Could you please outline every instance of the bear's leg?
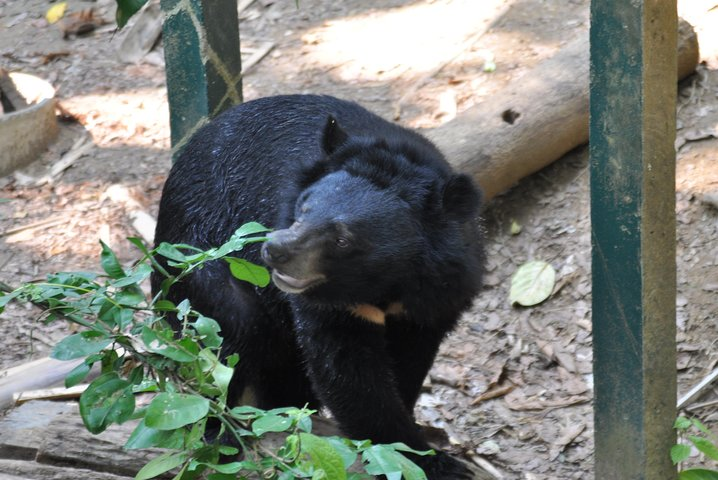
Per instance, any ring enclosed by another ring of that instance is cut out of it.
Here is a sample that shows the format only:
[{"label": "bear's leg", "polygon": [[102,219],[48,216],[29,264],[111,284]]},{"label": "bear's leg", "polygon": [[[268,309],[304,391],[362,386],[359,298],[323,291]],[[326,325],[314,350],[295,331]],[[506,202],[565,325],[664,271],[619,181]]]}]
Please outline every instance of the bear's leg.
[{"label": "bear's leg", "polygon": [[[169,299],[177,303],[188,297],[194,309],[217,321],[222,329],[219,333],[223,338],[222,358],[236,353],[239,357],[228,395],[228,405],[233,406],[244,403],[267,409],[290,406],[302,407],[307,404],[315,408],[318,403],[312,392],[310,384],[303,370],[299,352],[292,330],[291,311],[279,304],[273,304],[274,311],[268,311],[253,286],[233,278],[225,262],[212,262],[177,284],[169,291]],[[172,323],[176,329],[182,328],[176,320]]]},{"label": "bear's leg", "polygon": [[416,324],[405,318],[394,319],[388,319],[386,326],[387,350],[391,356],[397,381],[397,386],[402,399],[408,410],[413,412],[414,407],[424,380],[433,363],[441,341],[444,336],[444,332]]},{"label": "bear's leg", "polygon": [[300,358],[295,356],[285,356],[281,368],[263,369],[254,376],[256,384],[249,386],[250,398],[253,397],[256,406],[266,410],[277,408],[292,406],[299,408],[307,406],[308,408],[318,410],[321,406],[312,389],[309,380],[301,368],[302,362]]},{"label": "bear's leg", "polygon": [[[385,327],[355,317],[348,313],[321,311],[308,312],[307,309],[295,308],[296,331],[311,382],[318,397],[336,418],[344,434],[353,439],[370,439],[376,443],[402,442],[415,449],[426,450],[430,448],[400,394],[397,374],[392,367],[392,359],[387,350]],[[426,472],[430,480],[472,479],[470,472],[459,462],[448,455],[440,452],[434,456],[411,456]]]}]

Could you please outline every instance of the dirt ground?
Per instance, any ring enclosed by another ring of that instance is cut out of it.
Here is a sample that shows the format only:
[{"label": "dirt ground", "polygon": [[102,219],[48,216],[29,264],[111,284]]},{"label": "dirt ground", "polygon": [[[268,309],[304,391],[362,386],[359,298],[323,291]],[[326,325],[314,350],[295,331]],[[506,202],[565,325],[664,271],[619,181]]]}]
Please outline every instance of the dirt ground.
[{"label": "dirt ground", "polygon": [[[587,148],[581,147],[491,202],[484,211],[489,258],[487,284],[472,310],[442,348],[416,412],[420,422],[448,431],[454,451],[487,462],[509,479],[585,479],[593,469],[592,369],[589,205]],[[107,189],[121,187],[148,212],[155,214],[163,181],[170,165],[168,116],[161,46],[137,64],[122,64],[115,53],[124,35],[113,30],[114,0],[68,1],[70,12],[92,7],[108,24],[89,35],[63,39],[59,28],[44,21],[47,0],[0,0],[0,67],[38,75],[54,84],[63,109],[78,120],[62,124],[60,138],[40,160],[21,172],[0,179],[0,281],[14,285],[60,270],[97,270],[99,257],[98,238],[110,243],[129,264],[135,255],[123,239],[136,235],[129,222],[130,202],[113,200]],[[242,45],[247,52],[269,41],[275,44],[271,52],[245,75],[245,100],[280,93],[327,93],[357,101],[384,116],[419,129],[438,125],[511,83],[515,85],[530,68],[588,29],[589,0],[454,0],[310,1],[256,0],[240,14]],[[678,283],[678,375],[680,396],[710,373],[718,364],[716,301],[718,289],[718,31],[718,5],[715,0],[681,0],[678,10],[698,31],[703,65],[679,87],[677,195]],[[64,324],[39,325],[36,309],[14,306],[0,318],[0,370],[44,355],[65,332]],[[530,259],[548,260],[558,272],[558,285],[551,299],[528,310],[511,307],[508,301],[509,278],[518,266]],[[38,186],[37,179],[84,135],[94,146],[58,179]],[[712,425],[718,424],[718,390],[708,390],[688,411]],[[482,394],[502,388],[494,399],[483,399]],[[513,221],[522,227],[519,235],[510,232]]]}]

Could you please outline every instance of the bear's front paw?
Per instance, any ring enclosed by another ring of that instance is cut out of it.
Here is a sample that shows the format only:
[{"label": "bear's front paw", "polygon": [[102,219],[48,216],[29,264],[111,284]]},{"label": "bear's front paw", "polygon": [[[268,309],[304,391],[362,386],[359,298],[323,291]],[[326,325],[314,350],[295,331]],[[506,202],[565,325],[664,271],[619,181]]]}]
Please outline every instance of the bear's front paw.
[{"label": "bear's front paw", "polygon": [[413,459],[424,471],[428,480],[474,480],[476,477],[475,472],[465,463],[443,452],[438,451],[436,455],[419,457]]}]

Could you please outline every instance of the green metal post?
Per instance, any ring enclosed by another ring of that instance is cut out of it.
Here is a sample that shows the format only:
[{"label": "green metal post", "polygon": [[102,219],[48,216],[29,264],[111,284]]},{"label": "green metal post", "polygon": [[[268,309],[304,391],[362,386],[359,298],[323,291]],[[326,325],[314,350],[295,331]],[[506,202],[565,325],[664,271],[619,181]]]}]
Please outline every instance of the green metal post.
[{"label": "green metal post", "polygon": [[230,106],[242,102],[241,70],[237,5],[236,0],[161,0],[161,7],[165,14],[163,29],[163,40],[165,55],[167,84],[170,112],[171,140],[175,157],[194,132],[211,118]]},{"label": "green metal post", "polygon": [[591,4],[591,53],[590,124],[593,309],[595,401],[595,478],[601,480],[667,480],[677,476],[668,454],[676,436],[672,429],[676,411],[675,297],[675,126],[677,18],[675,0],[594,0]]}]

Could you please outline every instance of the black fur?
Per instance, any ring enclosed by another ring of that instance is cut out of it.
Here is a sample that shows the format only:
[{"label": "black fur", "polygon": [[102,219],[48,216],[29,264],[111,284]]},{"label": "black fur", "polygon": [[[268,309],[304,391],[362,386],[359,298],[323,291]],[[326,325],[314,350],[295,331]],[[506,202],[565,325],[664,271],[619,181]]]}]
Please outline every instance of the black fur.
[{"label": "black fur", "polygon": [[[173,167],[163,190],[155,242],[185,243],[205,248],[222,244],[241,224],[254,220],[276,229],[267,245],[241,252],[248,260],[272,266],[275,286],[259,289],[233,279],[225,263],[217,262],[195,273],[169,293],[174,301],[189,298],[194,308],[216,319],[222,327],[224,354],[239,353],[240,359],[230,390],[233,402],[250,386],[260,408],[307,404],[328,407],[347,436],[377,442],[402,442],[422,450],[428,446],[413,418],[414,403],[440,343],[479,290],[483,256],[476,218],[480,196],[468,177],[454,174],[438,150],[422,136],[388,122],[357,105],[326,96],[295,95],[265,98],[240,105],[219,116],[195,135]],[[445,454],[417,459],[432,479],[466,478],[464,467]],[[355,307],[366,304],[387,312],[384,325],[357,316]],[[160,279],[153,276],[153,290],[158,291]]]}]

